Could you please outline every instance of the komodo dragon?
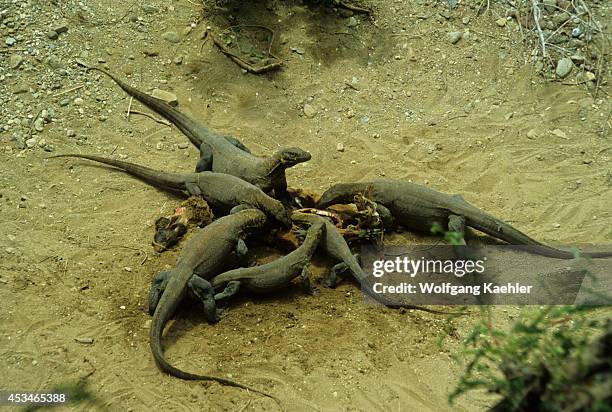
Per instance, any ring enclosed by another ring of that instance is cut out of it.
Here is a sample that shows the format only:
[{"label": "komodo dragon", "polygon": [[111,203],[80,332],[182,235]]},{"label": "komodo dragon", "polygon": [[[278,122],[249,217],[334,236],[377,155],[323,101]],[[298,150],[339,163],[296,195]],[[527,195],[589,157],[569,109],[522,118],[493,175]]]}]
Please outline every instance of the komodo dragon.
[{"label": "komodo dragon", "polygon": [[219,173],[210,172],[188,173],[175,173],[158,171],[144,166],[128,162],[91,155],[71,154],[62,154],[48,157],[52,158],[69,157],[82,158],[110,165],[126,172],[151,184],[171,191],[184,192],[204,198],[214,210],[218,210],[224,215],[236,206],[258,208],[288,227],[292,227],[289,214],[280,201],[272,198],[264,193],[257,187],[235,176]]},{"label": "komodo dragon", "polygon": [[[312,292],[309,279],[309,266],[312,257],[325,231],[324,222],[317,221],[311,225],[302,244],[296,249],[287,255],[266,264],[251,267],[234,269],[215,276],[210,282],[214,291],[226,286],[224,291],[214,296],[214,300],[220,300],[236,294],[241,286],[257,293],[265,293],[277,290],[287,285],[300,274],[303,286],[308,292]],[[206,291],[209,297],[211,291]]]},{"label": "komodo dragon", "polygon": [[296,147],[282,148],[268,157],[255,156],[235,138],[214,132],[161,100],[140,91],[128,85],[109,72],[99,68],[91,68],[107,75],[128,94],[159,114],[165,117],[175,124],[201,152],[201,158],[196,168],[196,172],[209,171],[234,175],[260,188],[268,194],[273,190],[276,198],[288,198],[285,170],[299,163],[305,162],[311,159],[310,153]]},{"label": "komodo dragon", "polygon": [[321,216],[294,211],[291,217],[294,222],[304,222],[314,224],[318,222],[324,223],[325,227],[325,233],[319,244],[319,248],[323,250],[332,258],[341,262],[332,267],[328,281],[328,286],[335,287],[338,273],[347,270],[351,272],[360,285],[363,292],[378,302],[389,307],[412,309],[438,314],[462,314],[462,312],[452,312],[440,311],[420,306],[402,303],[393,301],[384,296],[373,291],[366,279],[366,275],[360,265],[355,255],[353,255],[346,241],[334,225],[327,219]]},{"label": "komodo dragon", "polygon": [[[197,290],[193,285],[207,283],[206,278],[210,278],[218,273],[225,266],[233,251],[240,253],[246,253],[243,238],[249,234],[262,228],[267,222],[266,214],[256,209],[246,209],[221,218],[207,226],[198,230],[190,237],[177,260],[176,265],[169,272],[167,283],[155,308],[150,333],[150,345],[154,357],[161,370],[176,377],[187,380],[206,380],[215,381],[225,385],[246,389],[276,399],[272,396],[266,393],[228,379],[205,375],[201,375],[185,372],[169,364],[164,355],[161,341],[164,328],[166,324],[186,295],[188,287]],[[204,306],[206,317],[216,316],[216,306]],[[205,304],[210,300],[200,297]]]},{"label": "komodo dragon", "polygon": [[[451,231],[458,232],[464,234],[466,225],[493,237],[513,245],[523,246],[528,250],[543,256],[562,259],[570,259],[574,257],[573,253],[543,244],[533,239],[507,223],[490,215],[466,201],[459,195],[450,195],[438,192],[424,186],[397,180],[386,179],[369,182],[335,184],[324,192],[317,204],[317,208],[324,208],[334,204],[351,203],[356,194],[361,193],[373,201],[383,206],[382,210],[387,209],[395,222],[407,228],[429,232],[435,224],[439,224]],[[612,256],[612,252],[582,253],[582,255],[595,258],[608,257]]]}]

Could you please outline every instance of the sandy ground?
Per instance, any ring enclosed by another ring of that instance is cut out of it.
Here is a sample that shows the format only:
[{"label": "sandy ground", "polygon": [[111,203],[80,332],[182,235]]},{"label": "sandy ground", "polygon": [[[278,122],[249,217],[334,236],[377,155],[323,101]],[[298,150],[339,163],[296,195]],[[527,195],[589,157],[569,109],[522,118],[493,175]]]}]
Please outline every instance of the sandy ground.
[{"label": "sandy ground", "polygon": [[[385,177],[407,179],[450,193],[461,193],[467,200],[504,219],[539,240],[553,244],[612,244],[612,175],[609,113],[612,105],[605,88],[595,100],[585,89],[548,81],[536,75],[528,59],[531,51],[511,25],[498,27],[490,15],[474,19],[474,11],[464,6],[452,20],[436,17],[437,7],[403,2],[376,5],[375,24],[355,15],[358,25],[348,27],[349,18],[294,2],[280,3],[236,2],[239,8],[214,9],[208,1],[205,13],[195,2],[150,0],[160,10],[151,14],[107,0],[92,0],[88,6],[94,21],[80,21],[70,1],[62,8],[71,28],[57,41],[72,48],[60,57],[70,72],[59,90],[35,98],[30,92],[11,96],[8,101],[30,107],[33,115],[42,107],[53,107],[58,118],[37,135],[55,146],[55,153],[75,152],[116,156],[166,170],[191,171],[199,156],[178,131],[137,115],[125,118],[129,99],[108,79],[96,73],[86,74],[74,61],[78,58],[105,65],[145,92],[157,86],[177,94],[181,109],[213,128],[238,137],[256,153],[269,153],[279,146],[296,145],[311,152],[313,159],[288,171],[289,185],[321,191],[334,182]],[[86,377],[90,390],[111,410],[279,410],[270,400],[216,384],[187,382],[162,374],[154,364],[148,344],[147,292],[152,275],[173,263],[176,251],[157,255],[150,246],[156,218],[169,213],[180,199],[110,169],[75,160],[44,160],[49,154],[39,147],[18,151],[10,141],[10,133],[2,133],[0,173],[0,351],[3,362],[1,388],[41,391]],[[248,295],[235,301],[217,326],[207,325],[200,313],[189,306],[178,314],[165,339],[167,358],[186,371],[215,373],[267,390],[281,398],[284,410],[378,410],[409,411],[480,410],[491,404],[485,398],[471,395],[450,407],[446,400],[462,369],[450,357],[470,329],[471,316],[455,322],[456,332],[441,348],[437,344],[445,318],[412,310],[406,313],[363,304],[357,286],[346,281],[333,291],[320,285],[318,296],[304,296],[298,287],[263,299]],[[276,30],[275,52],[286,64],[278,73],[259,76],[244,73],[208,41],[202,46],[201,34],[207,26],[222,28],[232,24],[262,24]],[[35,77],[51,69],[41,62],[32,70],[18,70],[2,87],[36,84]],[[451,45],[447,32],[470,29],[470,37]],[[175,45],[161,38],[169,29],[179,32],[182,41]],[[315,279],[326,275],[329,262],[317,260]],[[430,239],[408,233],[400,241],[423,244]],[[59,105],[65,97],[84,99],[82,104]],[[85,87],[58,97],[52,95],[81,84]],[[58,11],[50,4],[39,7],[51,16]],[[147,58],[142,51],[154,49],[159,56]],[[93,344],[78,343],[75,338],[93,338]],[[114,24],[102,24],[125,15],[125,19]]]}]

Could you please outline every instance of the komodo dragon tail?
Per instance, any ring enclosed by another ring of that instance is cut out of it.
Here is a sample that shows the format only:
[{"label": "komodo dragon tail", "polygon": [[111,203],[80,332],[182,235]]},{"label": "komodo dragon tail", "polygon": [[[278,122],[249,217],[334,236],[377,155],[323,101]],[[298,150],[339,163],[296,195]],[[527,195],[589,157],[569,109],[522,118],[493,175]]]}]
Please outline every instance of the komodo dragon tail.
[{"label": "komodo dragon tail", "polygon": [[109,77],[122,89],[129,95],[135,98],[149,108],[169,120],[180,129],[191,142],[199,150],[203,140],[198,136],[198,129],[204,127],[197,123],[192,119],[174,108],[162,100],[142,92],[120,80],[114,75],[102,68],[92,67],[88,70],[95,70],[103,73]]},{"label": "komodo dragon tail", "polygon": [[150,331],[150,344],[152,352],[156,362],[161,370],[171,375],[184,380],[205,381],[214,381],[223,385],[235,387],[247,390],[271,398],[280,405],[279,399],[267,393],[228,379],[212,376],[195,374],[183,371],[171,365],[164,357],[161,341],[165,319],[160,316],[154,316]]},{"label": "komodo dragon tail", "polygon": [[[507,242],[515,247],[544,256],[559,259],[573,259],[575,256],[573,252],[560,249],[544,244],[534,239],[507,223],[497,219],[479,210],[477,213],[465,214],[469,225],[478,230]],[[603,258],[612,257],[612,252],[608,251],[600,252],[584,252],[580,251],[579,255],[584,257],[593,258]]]},{"label": "komodo dragon tail", "polygon": [[73,154],[64,154],[47,157],[50,158],[58,158],[65,157],[82,158],[106,164],[122,170],[155,186],[174,191],[182,191],[186,189],[185,184],[187,174],[163,172],[159,171],[137,164],[93,155]]}]

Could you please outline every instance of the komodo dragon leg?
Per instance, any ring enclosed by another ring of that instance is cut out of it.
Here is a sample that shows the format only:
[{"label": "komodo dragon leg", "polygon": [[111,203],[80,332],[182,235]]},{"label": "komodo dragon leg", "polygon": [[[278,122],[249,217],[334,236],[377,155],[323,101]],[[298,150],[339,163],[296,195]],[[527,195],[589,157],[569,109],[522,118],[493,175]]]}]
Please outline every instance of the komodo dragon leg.
[{"label": "komodo dragon leg", "polygon": [[149,314],[152,316],[154,313],[158,303],[170,277],[172,271],[163,271],[159,272],[155,275],[150,288],[148,301],[149,305]]},{"label": "komodo dragon leg", "polygon": [[312,296],[315,295],[315,290],[312,286],[310,280],[310,271],[309,264],[306,264],[302,269],[301,276],[300,274],[300,279],[302,286],[303,289],[307,294]]},{"label": "komodo dragon leg", "polygon": [[209,145],[203,142],[200,147],[200,158],[197,163],[196,168],[196,172],[208,171],[212,171],[213,159],[213,154],[211,149]]},{"label": "komodo dragon leg", "polygon": [[252,153],[249,148],[244,145],[241,141],[234,137],[230,136],[225,136],[225,139],[228,141],[233,145],[247,153]]},{"label": "komodo dragon leg", "polygon": [[211,283],[197,275],[194,274],[189,281],[188,285],[190,289],[199,299],[203,303],[204,315],[209,323],[217,323],[220,319],[216,306],[214,292]]},{"label": "komodo dragon leg", "polygon": [[390,229],[394,227],[394,220],[393,216],[391,212],[388,208],[383,205],[379,203],[375,203],[376,205],[376,210],[378,213],[385,229]]},{"label": "komodo dragon leg", "polygon": [[[338,282],[338,274],[342,273],[349,270],[349,266],[345,262],[340,262],[332,267],[330,271],[329,275],[325,281],[326,286],[333,289],[337,286]],[[359,254],[354,254],[355,259],[360,263],[360,258]]]}]

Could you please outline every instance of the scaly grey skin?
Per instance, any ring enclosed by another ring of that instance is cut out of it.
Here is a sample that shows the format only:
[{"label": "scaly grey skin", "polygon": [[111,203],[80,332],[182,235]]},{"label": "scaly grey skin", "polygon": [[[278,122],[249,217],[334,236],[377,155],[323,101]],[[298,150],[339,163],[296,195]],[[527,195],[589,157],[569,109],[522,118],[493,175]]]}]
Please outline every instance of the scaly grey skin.
[{"label": "scaly grey skin", "polygon": [[[246,389],[276,399],[270,395],[266,393],[228,379],[205,375],[201,375],[185,372],[169,364],[164,355],[161,341],[164,327],[185,296],[192,277],[198,276],[200,280],[212,277],[223,268],[232,251],[236,249],[242,239],[251,232],[261,229],[265,224],[267,219],[264,213],[256,209],[248,209],[220,218],[207,226],[197,230],[187,242],[174,267],[170,272],[169,278],[154,312],[150,333],[150,344],[154,358],[162,371],[184,380],[204,380],[215,381],[225,385]],[[205,311],[209,312],[215,308],[205,307]]]},{"label": "scaly grey skin", "polygon": [[344,238],[334,225],[327,219],[321,216],[294,211],[291,216],[293,221],[309,223],[313,225],[319,222],[325,224],[325,232],[319,243],[319,248],[325,251],[328,256],[340,262],[332,268],[328,282],[328,286],[335,287],[336,283],[337,273],[348,269],[359,283],[363,292],[378,302],[386,306],[391,307],[419,310],[436,314],[462,314],[462,312],[451,312],[441,311],[420,306],[395,302],[378,293],[374,292],[366,280],[366,275],[363,271],[355,255],[353,255],[347,243]]},{"label": "scaly grey skin", "polygon": [[128,85],[109,72],[99,68],[89,68],[101,72],[108,76],[127,93],[151,109],[174,123],[201,152],[201,157],[195,172],[208,171],[233,175],[255,185],[267,193],[274,191],[274,195],[278,198],[288,198],[285,170],[299,163],[305,162],[311,159],[310,153],[296,147],[282,148],[268,157],[259,157],[254,155],[235,138],[214,132],[161,100],[140,91]]},{"label": "scaly grey skin", "polygon": [[70,154],[49,156],[49,158],[71,157],[86,159],[106,164],[120,169],[157,187],[176,192],[187,192],[192,195],[200,196],[205,199],[214,210],[219,211],[223,214],[227,214],[235,206],[256,208],[260,209],[286,226],[291,228],[291,222],[289,214],[280,201],[272,198],[264,193],[257,187],[235,176],[219,173],[210,172],[188,173],[177,173],[163,172],[133,163],[92,155]]},{"label": "scaly grey skin", "polygon": [[240,285],[256,293],[265,293],[277,290],[287,285],[300,274],[304,288],[312,294],[308,275],[310,274],[308,268],[312,257],[325,231],[325,226],[323,222],[314,222],[310,227],[302,244],[296,249],[287,255],[266,264],[252,267],[234,269],[216,276],[210,282],[215,291],[227,285],[224,292],[214,296],[215,300],[224,299],[237,293]]},{"label": "scaly grey skin", "polygon": [[[525,246],[527,250],[543,256],[561,259],[570,259],[574,257],[573,253],[543,244],[533,239],[507,223],[490,215],[467,202],[459,195],[451,196],[419,185],[397,180],[386,179],[369,182],[336,184],[324,192],[317,204],[317,208],[325,208],[333,204],[351,203],[355,194],[362,193],[368,198],[388,209],[396,223],[408,228],[420,231],[430,232],[434,224],[439,224],[451,231],[463,233],[466,226],[471,227],[495,238],[513,245]],[[582,253],[583,256],[599,258],[612,256],[612,252],[595,252],[591,253]]]}]

